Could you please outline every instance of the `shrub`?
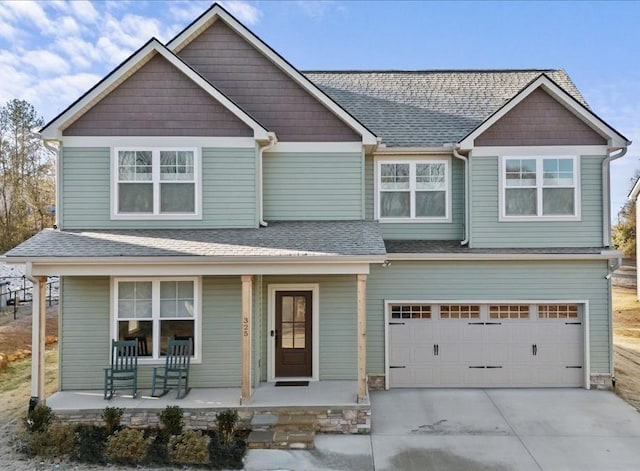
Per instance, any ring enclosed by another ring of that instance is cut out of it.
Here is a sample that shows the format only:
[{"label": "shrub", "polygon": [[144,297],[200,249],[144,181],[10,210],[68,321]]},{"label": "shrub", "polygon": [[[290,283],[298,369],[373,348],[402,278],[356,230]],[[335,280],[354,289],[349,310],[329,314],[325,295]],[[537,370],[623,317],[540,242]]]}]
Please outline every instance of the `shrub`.
[{"label": "shrub", "polygon": [[222,443],[218,434],[213,434],[209,443],[209,453],[211,466],[216,469],[243,469],[243,464],[242,460],[246,450],[247,446],[245,441],[241,439],[237,439],[230,444]]},{"label": "shrub", "polygon": [[123,408],[113,407],[105,407],[102,414],[102,417],[105,423],[107,434],[111,435],[115,431],[119,429],[120,425],[120,421],[123,414],[124,410]]},{"label": "shrub", "polygon": [[69,424],[52,423],[46,430],[42,431],[33,432],[29,434],[27,445],[29,455],[35,455],[47,458],[59,458],[69,454],[73,448],[74,444],[74,426]]},{"label": "shrub", "polygon": [[146,456],[148,449],[155,437],[150,436],[145,439],[143,430],[135,429],[122,429],[114,433],[107,438],[104,454],[108,460],[116,462],[126,462],[126,463],[143,461]]},{"label": "shrub", "polygon": [[187,430],[182,433],[183,434],[171,436],[167,447],[168,457],[173,463],[196,464],[203,464],[209,462],[209,455],[208,448],[210,437],[204,436],[201,431]]},{"label": "shrub", "polygon": [[184,424],[182,414],[182,409],[178,406],[168,406],[160,413],[160,421],[164,427],[170,435],[179,435],[182,433]]},{"label": "shrub", "polygon": [[55,418],[55,416],[50,407],[47,406],[39,402],[34,409],[29,412],[24,422],[26,429],[30,432],[44,432],[49,426]]},{"label": "shrub", "polygon": [[216,415],[217,423],[217,428],[220,440],[224,444],[228,446],[232,444],[234,440],[234,436],[236,432],[239,418],[237,410],[231,409],[227,409],[221,412]]},{"label": "shrub", "polygon": [[107,436],[106,428],[83,424],[76,426],[74,436],[74,447],[70,455],[71,460],[85,463],[102,464],[105,462],[104,455],[105,443]]}]

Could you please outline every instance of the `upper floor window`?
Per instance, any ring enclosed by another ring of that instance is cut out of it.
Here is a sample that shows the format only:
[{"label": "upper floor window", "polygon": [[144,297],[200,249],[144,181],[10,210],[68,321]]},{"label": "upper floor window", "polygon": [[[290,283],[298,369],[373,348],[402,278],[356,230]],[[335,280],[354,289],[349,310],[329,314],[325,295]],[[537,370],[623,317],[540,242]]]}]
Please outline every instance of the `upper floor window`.
[{"label": "upper floor window", "polygon": [[114,157],[115,164],[114,173],[115,177],[114,188],[114,217],[137,219],[142,218],[178,219],[198,217],[199,213],[199,162],[197,149],[143,148],[115,148]]},{"label": "upper floor window", "polygon": [[449,162],[445,160],[416,160],[414,161],[379,161],[377,169],[377,198],[378,218],[382,221],[387,220],[438,220],[443,221],[449,218],[449,199],[450,187]]},{"label": "upper floor window", "polygon": [[553,156],[551,157],[504,157],[502,164],[502,219],[507,220],[538,220],[542,219],[555,220],[576,220],[579,216],[579,192],[578,159],[573,156],[564,157]]}]

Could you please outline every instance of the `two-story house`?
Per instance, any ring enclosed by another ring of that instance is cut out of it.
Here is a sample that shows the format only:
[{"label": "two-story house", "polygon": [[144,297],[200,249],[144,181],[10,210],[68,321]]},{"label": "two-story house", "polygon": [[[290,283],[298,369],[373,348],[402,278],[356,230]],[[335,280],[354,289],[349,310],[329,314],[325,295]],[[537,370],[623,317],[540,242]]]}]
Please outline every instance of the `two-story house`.
[{"label": "two-story house", "polygon": [[[433,387],[585,387],[610,385],[612,374],[610,274],[617,266],[619,253],[609,249],[609,161],[623,155],[631,142],[597,116],[563,70],[300,72],[217,4],[165,45],[153,38],[40,131],[45,144],[58,150],[57,228],[45,230],[6,254],[8,263],[23,263],[42,291],[46,275],[61,275],[59,391],[101,390],[112,338],[143,337],[147,350],[140,360],[141,382],[147,384],[152,366],[161,364],[165,344],[173,336],[188,336],[195,341],[190,380],[192,388],[236,388],[243,404],[250,404],[255,389],[283,379],[352,384],[353,401],[367,402],[368,388]],[[43,309],[34,302],[34,357],[42,354]],[[43,399],[42,360],[34,362],[32,396]]]}]

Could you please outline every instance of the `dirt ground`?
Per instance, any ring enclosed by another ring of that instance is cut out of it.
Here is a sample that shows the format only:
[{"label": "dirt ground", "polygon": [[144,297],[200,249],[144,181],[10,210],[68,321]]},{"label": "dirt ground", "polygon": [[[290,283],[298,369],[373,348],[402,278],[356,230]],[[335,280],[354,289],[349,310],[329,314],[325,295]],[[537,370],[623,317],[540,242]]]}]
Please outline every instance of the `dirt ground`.
[{"label": "dirt ground", "polygon": [[[17,320],[13,320],[13,311],[0,316],[0,353],[3,357],[16,356],[24,356],[24,359],[19,359],[10,363],[0,370],[0,427],[25,414],[27,410],[29,399],[31,395],[30,388],[31,361],[29,356],[31,351],[31,306],[20,306]],[[46,329],[45,334],[49,337],[48,341],[49,345],[45,357],[45,386],[47,394],[51,394],[57,390],[57,346],[55,342],[58,333],[57,306],[55,305],[47,309]]]},{"label": "dirt ground", "polygon": [[614,362],[616,382],[615,391],[624,399],[635,407],[640,410],[640,303],[637,299],[635,288],[613,287],[613,316],[614,338]]}]

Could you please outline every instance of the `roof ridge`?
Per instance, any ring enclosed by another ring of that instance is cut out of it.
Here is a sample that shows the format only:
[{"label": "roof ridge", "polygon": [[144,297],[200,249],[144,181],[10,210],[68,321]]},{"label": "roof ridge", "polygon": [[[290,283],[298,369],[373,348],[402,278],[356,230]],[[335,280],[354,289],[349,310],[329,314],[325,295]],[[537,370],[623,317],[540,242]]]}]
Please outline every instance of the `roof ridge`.
[{"label": "roof ridge", "polygon": [[354,69],[340,70],[301,70],[302,73],[325,73],[342,74],[375,73],[404,73],[408,74],[415,73],[506,73],[529,72],[545,73],[552,72],[561,72],[565,69],[543,68],[530,68],[528,69],[415,69],[411,70],[395,69],[366,69],[358,70]]}]

